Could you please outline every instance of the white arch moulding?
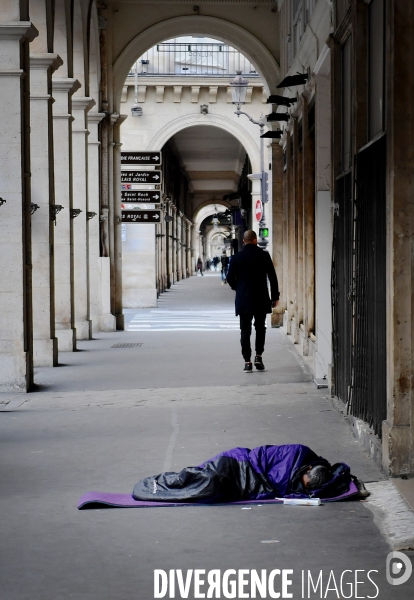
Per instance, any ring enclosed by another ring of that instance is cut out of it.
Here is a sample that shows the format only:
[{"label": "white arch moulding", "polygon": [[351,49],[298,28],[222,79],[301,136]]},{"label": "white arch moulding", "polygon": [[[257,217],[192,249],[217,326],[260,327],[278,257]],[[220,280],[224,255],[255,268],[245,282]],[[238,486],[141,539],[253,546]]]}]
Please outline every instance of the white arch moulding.
[{"label": "white arch moulding", "polygon": [[240,125],[231,119],[220,115],[211,114],[207,115],[198,114],[200,115],[186,115],[173,120],[169,124],[158,131],[153,138],[147,148],[148,151],[160,151],[168,140],[178,132],[189,127],[198,125],[217,127],[233,135],[241,144],[245,149],[249,157],[252,167],[252,172],[258,172],[260,168],[260,152],[258,144],[259,140],[259,132],[258,130],[257,143],[247,131]]},{"label": "white arch moulding", "polygon": [[119,54],[113,65],[114,110],[119,112],[122,89],[130,69],[134,62],[150,48],[165,40],[184,35],[206,35],[226,42],[246,56],[255,67],[261,78],[268,94],[277,92],[276,87],[280,80],[280,68],[275,58],[261,41],[245,29],[231,22],[218,18],[199,15],[178,17],[164,20],[148,28],[131,40]]},{"label": "white arch moulding", "polygon": [[193,217],[193,222],[198,232],[198,229],[203,220],[207,217],[215,214],[217,208],[219,212],[226,210],[227,207],[223,204],[219,202],[215,203],[211,203],[206,206],[200,208],[196,210]]}]

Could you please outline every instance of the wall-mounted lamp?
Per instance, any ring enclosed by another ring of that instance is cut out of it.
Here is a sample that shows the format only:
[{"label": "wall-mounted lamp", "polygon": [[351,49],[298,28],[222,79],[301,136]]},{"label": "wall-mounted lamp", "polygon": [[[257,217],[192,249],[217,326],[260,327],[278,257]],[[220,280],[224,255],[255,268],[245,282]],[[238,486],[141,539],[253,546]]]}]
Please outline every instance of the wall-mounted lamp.
[{"label": "wall-mounted lamp", "polygon": [[55,221],[55,226],[56,224],[56,217],[59,212],[65,208],[61,205],[52,205],[50,208],[50,219],[53,221]]},{"label": "wall-mounted lamp", "polygon": [[232,95],[232,103],[237,105],[237,109],[240,110],[240,105],[245,104],[248,84],[249,83],[247,79],[243,78],[241,71],[236,70],[236,77],[230,80],[231,91]]},{"label": "wall-mounted lamp", "polygon": [[97,213],[95,212],[87,212],[86,214],[87,220],[90,220],[96,216],[97,216]]},{"label": "wall-mounted lamp", "polygon": [[134,117],[139,117],[143,115],[143,111],[142,107],[137,104],[134,104],[131,108],[131,116]]},{"label": "wall-mounted lamp", "polygon": [[6,203],[6,200],[0,197],[0,206],[1,206]]},{"label": "wall-mounted lamp", "polygon": [[70,209],[70,214],[73,219],[77,217],[83,211],[80,209]]},{"label": "wall-mounted lamp", "polygon": [[32,216],[36,210],[40,208],[39,205],[36,204],[32,202],[26,206],[26,209],[28,213],[29,211]]}]

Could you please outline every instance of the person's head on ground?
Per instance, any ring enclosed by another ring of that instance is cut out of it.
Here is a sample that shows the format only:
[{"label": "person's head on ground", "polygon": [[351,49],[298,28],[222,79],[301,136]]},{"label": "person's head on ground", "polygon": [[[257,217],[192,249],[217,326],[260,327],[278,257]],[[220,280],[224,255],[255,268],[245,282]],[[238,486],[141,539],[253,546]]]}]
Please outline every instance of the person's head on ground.
[{"label": "person's head on ground", "polygon": [[317,465],[315,466],[309,466],[307,471],[303,474],[302,480],[303,484],[306,489],[315,489],[320,488],[324,485],[329,481],[331,477],[331,473],[329,469],[322,465]]},{"label": "person's head on ground", "polygon": [[245,245],[249,244],[253,244],[257,245],[257,235],[255,231],[251,230],[246,230],[243,236],[243,242]]}]

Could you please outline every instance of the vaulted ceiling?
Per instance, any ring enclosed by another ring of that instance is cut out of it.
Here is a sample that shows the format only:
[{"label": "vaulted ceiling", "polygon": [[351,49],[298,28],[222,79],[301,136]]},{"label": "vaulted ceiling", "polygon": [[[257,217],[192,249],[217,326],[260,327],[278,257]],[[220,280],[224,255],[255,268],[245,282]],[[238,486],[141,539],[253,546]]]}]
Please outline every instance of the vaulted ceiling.
[{"label": "vaulted ceiling", "polygon": [[224,195],[237,190],[239,179],[246,156],[246,152],[238,140],[223,129],[211,126],[193,126],[181,131],[170,140],[178,155],[182,166],[188,176],[190,189],[193,193],[196,203],[207,200],[216,201],[221,200]]}]

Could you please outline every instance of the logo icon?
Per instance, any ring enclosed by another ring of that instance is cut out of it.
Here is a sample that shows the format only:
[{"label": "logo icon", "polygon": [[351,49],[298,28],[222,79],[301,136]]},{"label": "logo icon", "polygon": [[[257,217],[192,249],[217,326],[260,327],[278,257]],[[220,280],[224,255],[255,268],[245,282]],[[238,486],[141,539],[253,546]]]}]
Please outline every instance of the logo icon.
[{"label": "logo icon", "polygon": [[387,580],[390,585],[401,585],[407,582],[412,573],[412,565],[410,559],[404,554],[394,550],[387,555],[386,564],[386,576]]}]

